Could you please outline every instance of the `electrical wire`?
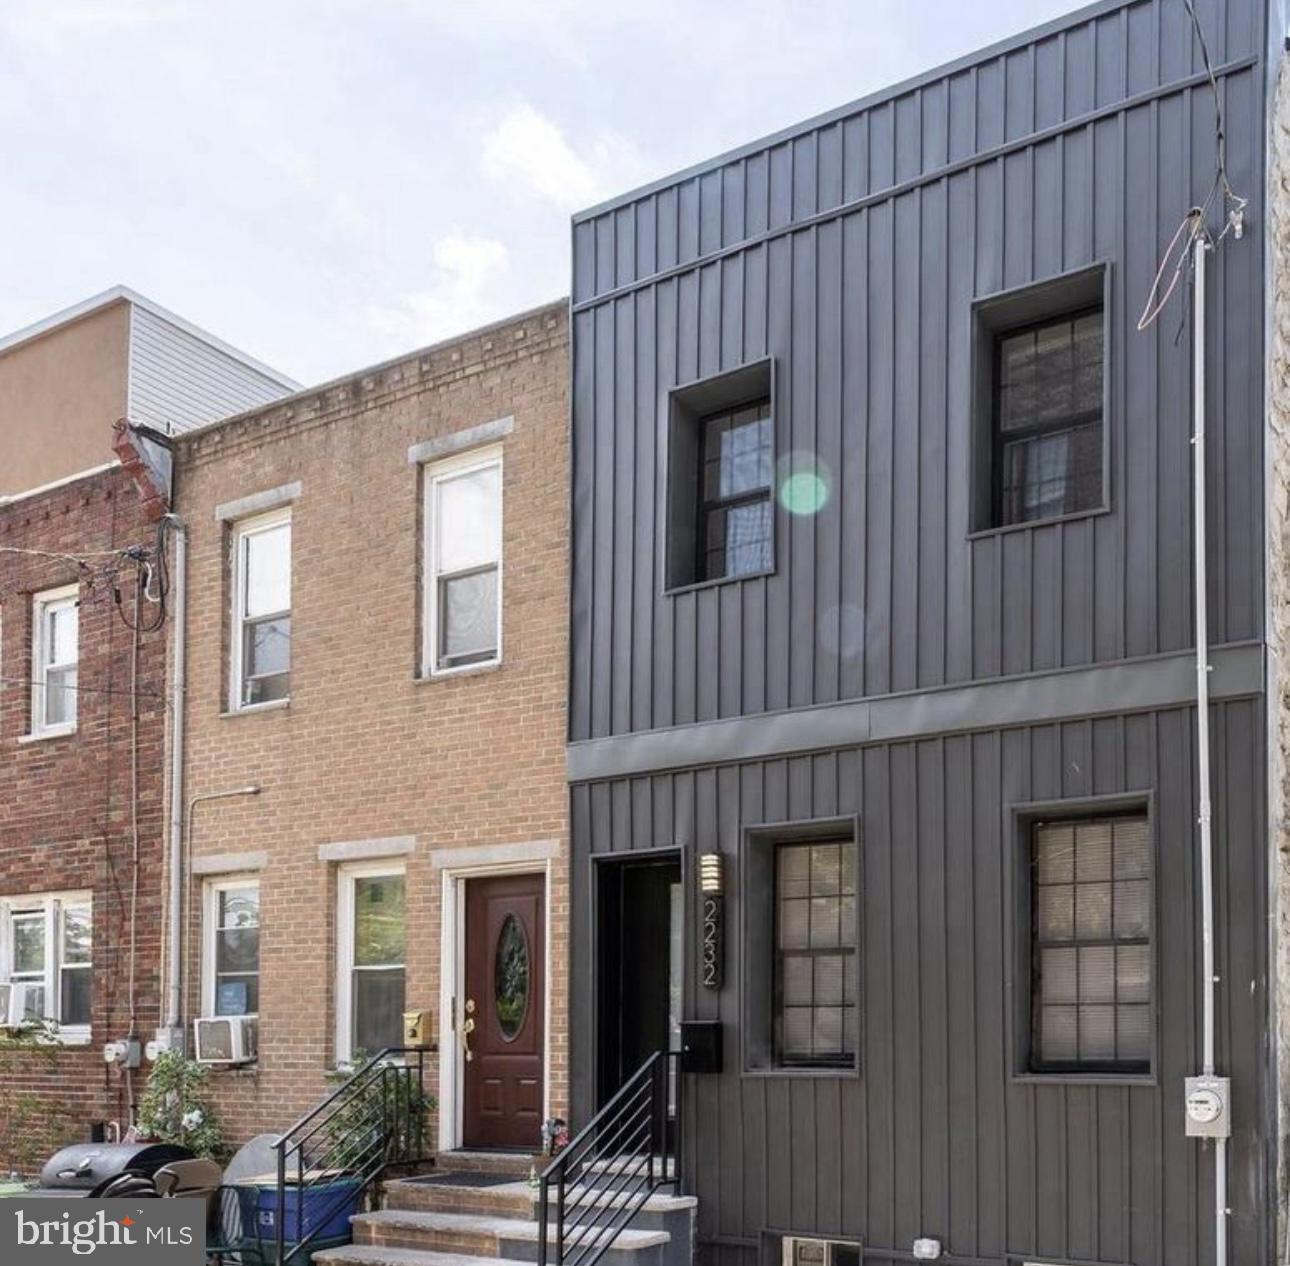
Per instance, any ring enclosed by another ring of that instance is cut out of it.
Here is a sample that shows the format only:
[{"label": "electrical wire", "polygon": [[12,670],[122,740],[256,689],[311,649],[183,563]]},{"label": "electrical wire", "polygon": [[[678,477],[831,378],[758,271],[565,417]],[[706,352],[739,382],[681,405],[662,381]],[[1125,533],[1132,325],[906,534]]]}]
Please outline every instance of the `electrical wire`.
[{"label": "electrical wire", "polygon": [[[1244,211],[1249,201],[1235,192],[1228,177],[1227,166],[1225,118],[1221,93],[1206,39],[1192,0],[1182,0],[1193,30],[1213,99],[1215,139],[1215,167],[1213,180],[1203,202],[1188,211],[1175,231],[1163,255],[1137,324],[1137,331],[1143,332],[1156,321],[1176,291],[1196,240],[1208,233],[1208,219],[1215,202],[1221,196],[1224,213],[1224,225],[1210,244],[1215,247],[1231,232],[1238,240],[1244,231]],[[1174,266],[1162,294],[1161,287],[1172,260]]]}]

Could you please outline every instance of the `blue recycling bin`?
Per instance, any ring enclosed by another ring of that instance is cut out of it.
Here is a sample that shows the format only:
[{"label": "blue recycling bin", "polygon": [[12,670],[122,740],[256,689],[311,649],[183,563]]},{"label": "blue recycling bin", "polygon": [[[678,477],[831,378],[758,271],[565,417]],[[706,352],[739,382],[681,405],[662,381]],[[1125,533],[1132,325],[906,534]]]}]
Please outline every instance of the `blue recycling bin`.
[{"label": "blue recycling bin", "polygon": [[[285,1187],[283,1239],[287,1243],[294,1243],[303,1238],[312,1237],[316,1248],[349,1242],[351,1238],[350,1217],[357,1212],[362,1198],[362,1183],[355,1178],[338,1178],[312,1184],[302,1188],[292,1185]],[[243,1221],[254,1227],[254,1236],[263,1246],[270,1246],[277,1240],[278,1192],[273,1184],[243,1189]]]}]

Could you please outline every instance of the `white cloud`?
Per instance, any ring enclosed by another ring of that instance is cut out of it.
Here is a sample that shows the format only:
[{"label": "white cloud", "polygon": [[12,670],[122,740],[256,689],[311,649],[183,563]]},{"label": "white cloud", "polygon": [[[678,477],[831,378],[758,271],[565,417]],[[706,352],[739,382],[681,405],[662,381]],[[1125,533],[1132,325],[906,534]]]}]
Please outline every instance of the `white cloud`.
[{"label": "white cloud", "polygon": [[484,139],[481,160],[484,172],[492,178],[502,181],[518,179],[534,192],[561,207],[583,205],[599,200],[603,186],[592,167],[578,155],[555,123],[525,102],[510,110]]},{"label": "white cloud", "polygon": [[468,330],[504,314],[508,309],[505,281],[510,267],[509,253],[503,243],[483,236],[455,233],[439,238],[432,246],[433,279],[429,288],[408,294],[392,305],[372,308],[370,315],[373,327],[405,348],[421,346]]}]

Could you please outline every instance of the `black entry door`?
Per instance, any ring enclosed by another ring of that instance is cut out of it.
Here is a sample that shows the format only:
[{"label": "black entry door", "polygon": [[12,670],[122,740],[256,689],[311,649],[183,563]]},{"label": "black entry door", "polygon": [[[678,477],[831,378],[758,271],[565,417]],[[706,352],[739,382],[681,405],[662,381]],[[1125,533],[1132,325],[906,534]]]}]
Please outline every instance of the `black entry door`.
[{"label": "black entry door", "polygon": [[655,1051],[676,1049],[681,1008],[681,943],[683,923],[680,858],[672,857],[606,862],[599,864],[599,1102],[604,1103]]}]

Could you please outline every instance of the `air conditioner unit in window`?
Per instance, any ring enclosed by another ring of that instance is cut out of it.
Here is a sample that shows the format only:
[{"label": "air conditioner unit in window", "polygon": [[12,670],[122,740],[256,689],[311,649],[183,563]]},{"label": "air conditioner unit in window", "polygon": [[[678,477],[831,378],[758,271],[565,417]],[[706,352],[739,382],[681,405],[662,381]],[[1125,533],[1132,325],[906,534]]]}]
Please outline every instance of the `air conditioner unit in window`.
[{"label": "air conditioner unit in window", "polygon": [[782,1241],[782,1266],[860,1266],[861,1247],[859,1243],[793,1236],[785,1236]]},{"label": "air conditioner unit in window", "polygon": [[256,1060],[258,1053],[258,1017],[254,1015],[201,1017],[194,1021],[195,1053],[198,1062],[209,1064],[239,1064]]}]

